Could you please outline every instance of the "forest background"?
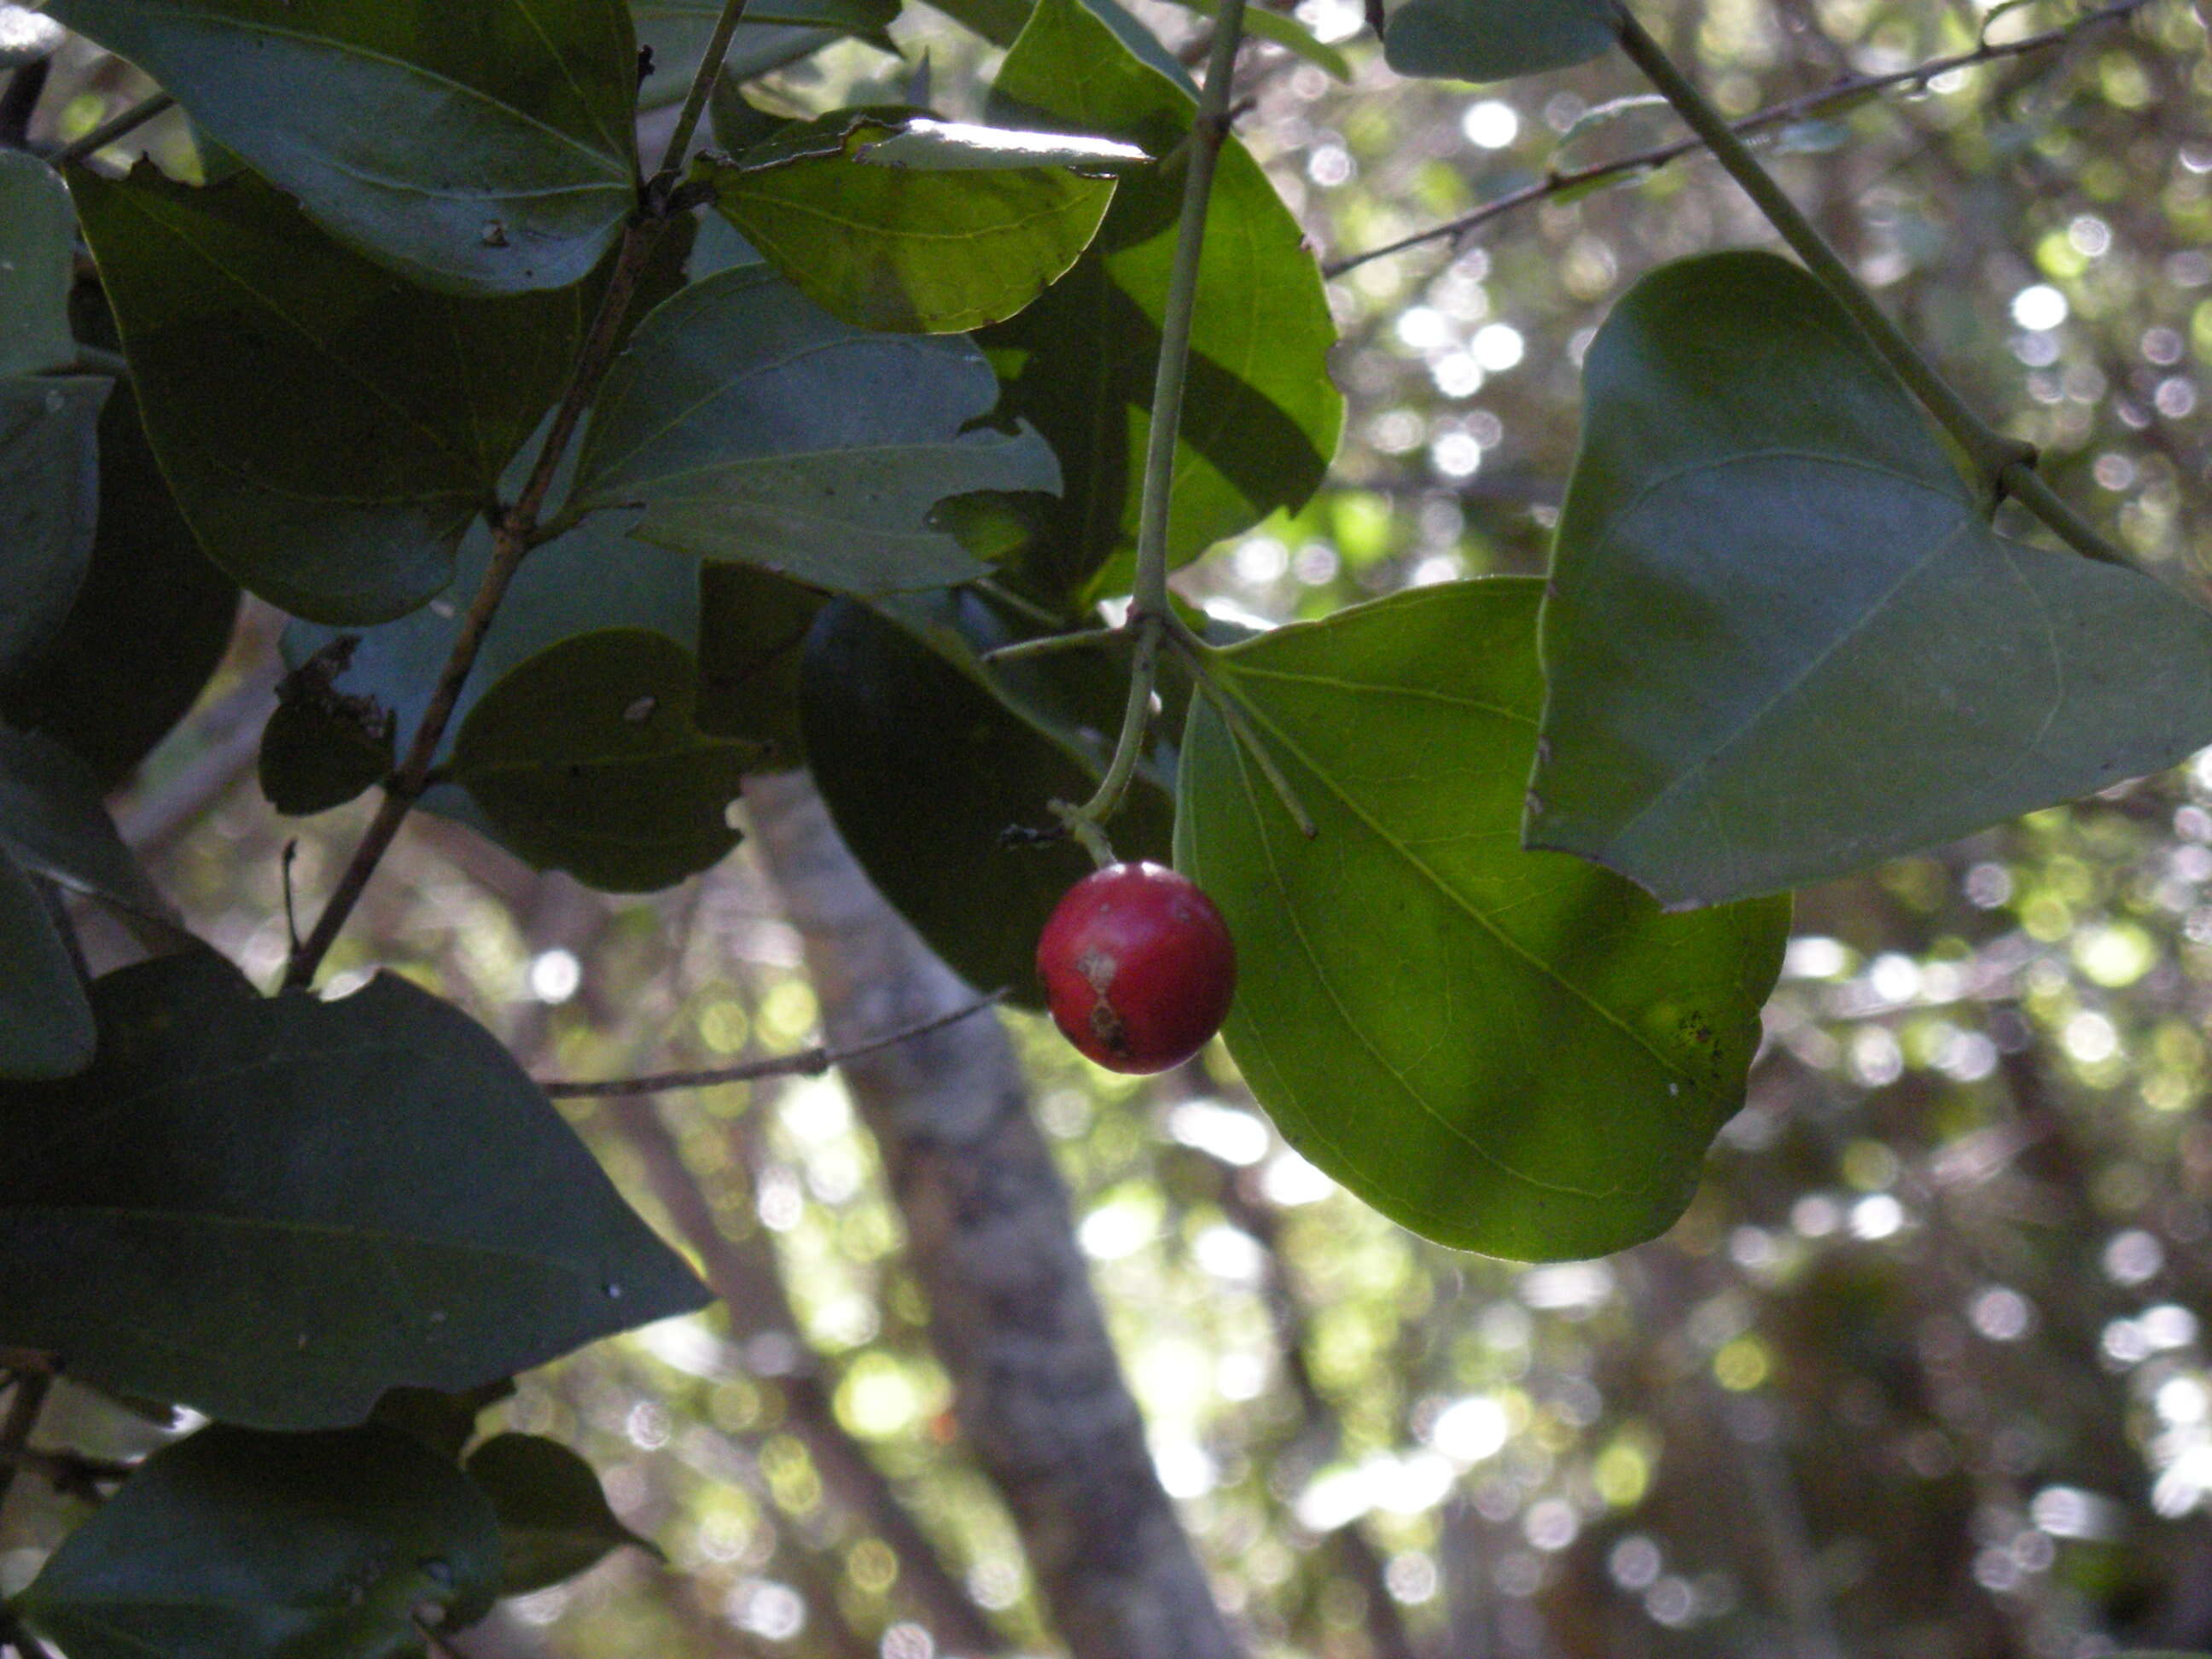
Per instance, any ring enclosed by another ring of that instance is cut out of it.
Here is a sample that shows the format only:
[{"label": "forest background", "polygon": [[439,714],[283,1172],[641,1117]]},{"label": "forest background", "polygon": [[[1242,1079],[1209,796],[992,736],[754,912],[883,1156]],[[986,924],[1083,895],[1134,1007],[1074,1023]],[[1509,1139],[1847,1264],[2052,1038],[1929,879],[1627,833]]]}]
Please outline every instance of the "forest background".
[{"label": "forest background", "polygon": [[[2205,1120],[2212,971],[2212,760],[1806,893],[1747,1110],[1725,1132],[1692,1212],[1662,1240],[1607,1261],[1524,1269],[1430,1247],[1363,1207],[1280,1145],[1218,1053],[1154,1085],[1108,1078],[1027,1016],[983,1015],[966,1040],[848,1073],[570,1107],[621,1186],[728,1301],[527,1375],[495,1422],[573,1443],[599,1468],[614,1513],[668,1559],[628,1547],[454,1641],[472,1659],[642,1653],[901,1659],[1084,1643],[1046,1617],[1027,1540],[963,1435],[866,1112],[870,1091],[1005,1085],[1002,1026],[1067,1194],[1066,1228],[1103,1304],[1157,1471],[1231,1627],[1254,1653],[1364,1659],[1848,1654],[2086,1659],[2124,1647],[2212,1646],[2212,1123]],[[2212,70],[2201,9],[2172,0],[2098,9],[1918,0],[1694,0],[1639,9],[1733,118],[1782,105],[1766,154],[1800,203],[1968,398],[2044,449],[2045,474],[2149,569],[2203,597],[2212,570]],[[1297,14],[1352,76],[1264,41],[1247,52],[1239,126],[1328,264],[1350,422],[1331,479],[1309,507],[1219,550],[1178,585],[1223,614],[1273,622],[1461,575],[1540,571],[1574,449],[1581,356],[1613,300],[1661,260],[1771,238],[1724,175],[1697,155],[1565,188],[1555,176],[1673,146],[1680,131],[1612,58],[1490,89],[1395,80],[1351,0],[1305,0]],[[842,865],[802,788],[767,787],[775,823],[714,872],[653,900],[613,899],[526,869],[449,823],[417,817],[331,960],[339,970],[387,963],[471,1011],[539,1073],[586,1076],[732,1063],[881,1028],[886,983],[932,973]],[[125,832],[198,933],[264,981],[283,964],[283,854],[302,892],[325,888],[368,810],[280,821],[252,777],[277,672],[276,613],[250,604],[221,676],[116,805]],[[891,27],[902,57],[843,42],[763,76],[755,94],[793,112],[912,98],[918,72],[951,113],[991,53],[919,4]],[[72,43],[21,134],[42,145],[81,138],[146,89],[121,63]],[[20,1588],[88,1502],[68,1481],[26,1480],[0,1535],[0,1593]],[[41,1434],[106,1458],[148,1450],[154,1430],[64,1386]],[[191,173],[192,135],[173,115],[107,150]],[[1993,44],[1986,59],[1838,101],[1839,79],[1891,76]],[[1106,1509],[1091,1550],[1144,1552],[1153,1517]],[[1142,12],[1173,50],[1202,52],[1204,20],[1164,5]],[[1457,234],[1362,258],[1506,198],[1510,205]]]}]

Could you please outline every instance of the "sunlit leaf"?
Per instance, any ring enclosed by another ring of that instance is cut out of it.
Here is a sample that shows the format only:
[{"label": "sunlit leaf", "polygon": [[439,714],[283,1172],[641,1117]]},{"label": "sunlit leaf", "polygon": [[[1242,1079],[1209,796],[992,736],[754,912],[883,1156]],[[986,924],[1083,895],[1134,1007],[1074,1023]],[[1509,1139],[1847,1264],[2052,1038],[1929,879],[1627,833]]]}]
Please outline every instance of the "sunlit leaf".
[{"label": "sunlit leaf", "polygon": [[1238,701],[1319,830],[1307,841],[1207,701],[1194,701],[1178,803],[1176,863],[1217,902],[1237,941],[1240,981],[1225,1038],[1254,1092],[1294,1147],[1384,1214],[1442,1243],[1517,1259],[1583,1258],[1626,1248],[1663,1231],[1687,1205],[1711,1138],[1741,1103],[1762,1002],[1778,973],[1790,909],[1783,900],[1668,917],[1631,884],[1579,860],[1521,850],[1516,832],[1543,684],[1534,653],[1538,581],[1504,579],[1419,589],[1261,636],[1215,658],[1215,672]]},{"label": "sunlit leaf", "polygon": [[680,1261],[628,1209],[578,1139],[495,1039],[451,1006],[388,975],[334,1003],[297,991],[264,1000],[227,963],[192,951],[108,974],[92,990],[100,1046],[92,1069],[66,1082],[0,1087],[0,1343],[65,1355],[71,1375],[120,1392],[186,1404],[228,1421],[289,1430],[358,1423],[387,1389],[405,1384],[459,1391],[538,1364],[597,1337],[702,1305],[705,1293]]},{"label": "sunlit leaf", "polygon": [[583,448],[575,501],[587,508],[643,505],[638,538],[702,557],[739,561],[823,588],[872,594],[948,585],[982,574],[973,556],[933,521],[933,508],[946,496],[985,489],[1056,490],[1060,477],[1051,453],[1034,431],[969,430],[995,404],[999,388],[988,364],[964,339],[867,334],[836,321],[769,270],[734,268],[694,285],[649,317],[610,374]]},{"label": "sunlit leaf", "polygon": [[491,7],[417,0],[50,0],[49,13],[137,64],[182,103],[199,126],[286,191],[325,230],[416,283],[458,292],[507,293],[572,286],[592,270],[635,204],[635,46],[623,0],[516,0]]},{"label": "sunlit leaf", "polygon": [[[1316,265],[1298,225],[1250,154],[1232,137],[1223,149],[1212,198],[1174,489],[1169,553],[1179,563],[1283,507],[1296,507],[1316,488],[1339,439],[1343,403],[1329,378],[1328,355],[1336,338]],[[1126,584],[1183,178],[1180,167],[1162,167],[1125,178],[1087,256],[1020,315],[978,335],[1007,384],[1005,410],[1034,422],[1057,452],[1067,480],[1061,502],[1023,562],[1034,586],[1053,594]],[[1166,157],[1188,137],[1195,107],[1190,93],[1127,45],[1110,19],[1083,0],[1042,0],[999,71],[988,111],[994,122],[1109,137]]]},{"label": "sunlit leaf", "polygon": [[394,1429],[376,1425],[319,1433],[275,1434],[216,1425],[154,1454],[105,1505],[70,1534],[16,1605],[75,1659],[149,1659],[150,1656],[222,1655],[223,1659],[392,1659],[422,1651],[418,1620],[436,1628],[465,1626],[489,1612],[500,1583],[500,1538],[490,1503],[457,1468]]},{"label": "sunlit leaf", "polygon": [[1542,635],[1550,690],[1527,823],[1529,844],[1576,852],[1629,875],[1671,907],[1692,906],[1817,881],[2168,766],[2212,739],[2212,616],[2142,574],[1995,534],[1924,417],[1837,302],[1808,275],[1773,255],[1733,252],[1687,260],[1654,272],[1620,302],[1587,357],[1584,439],[1560,525]]}]

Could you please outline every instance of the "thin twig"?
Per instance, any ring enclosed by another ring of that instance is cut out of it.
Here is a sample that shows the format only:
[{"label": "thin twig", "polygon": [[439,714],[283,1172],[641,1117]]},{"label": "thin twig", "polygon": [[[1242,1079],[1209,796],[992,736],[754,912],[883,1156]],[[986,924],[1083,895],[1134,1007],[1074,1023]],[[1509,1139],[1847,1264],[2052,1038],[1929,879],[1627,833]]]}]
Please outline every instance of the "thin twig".
[{"label": "thin twig", "polygon": [[401,766],[386,785],[384,799],[308,937],[291,954],[283,983],[287,989],[307,987],[410,811],[428,787],[438,748],[507,588],[538,537],[539,514],[580,421],[614,358],[622,325],[642,274],[667,220],[642,215],[629,223],[599,313],[528,479],[515,502],[498,516],[488,569],[465,618]]},{"label": "thin twig", "polygon": [[53,1659],[53,1654],[23,1626],[19,1618],[3,1606],[0,1606],[0,1648],[9,1649],[20,1659]]},{"label": "thin twig", "polygon": [[1029,659],[1075,649],[1109,644],[1121,637],[1123,630],[1117,627],[1104,627],[1059,634],[1016,642],[982,653],[979,659],[985,665],[994,665]]},{"label": "thin twig", "polygon": [[732,40],[745,10],[747,0],[726,0],[664,151],[656,177],[666,177],[680,168],[726,55]]},{"label": "thin twig", "polygon": [[542,1080],[539,1086],[553,1098],[616,1097],[713,1086],[779,1076],[820,1076],[835,1066],[960,1022],[1001,1003],[1008,994],[1002,988],[963,1006],[872,1039],[839,1048],[818,1046],[789,1054],[719,1068],[659,1073],[627,1079],[597,1080]]},{"label": "thin twig", "polygon": [[137,1466],[125,1462],[95,1458],[72,1451],[48,1450],[27,1447],[0,1450],[0,1462],[48,1481],[58,1492],[98,1500],[100,1483],[118,1483],[129,1478]]},{"label": "thin twig", "polygon": [[52,1373],[25,1370],[15,1374],[9,1411],[3,1423],[0,1423],[0,1503],[3,1503],[16,1477],[19,1467],[15,1460],[25,1448],[53,1383]]},{"label": "thin twig", "polygon": [[[1954,70],[2037,52],[2063,43],[2093,27],[2124,18],[2149,3],[2149,0],[2120,0],[2068,24],[2000,46],[1984,43],[1972,51],[1929,61],[1905,70],[1850,78],[1770,106],[1730,125],[1736,134],[1746,135],[1800,120],[1839,105],[1899,85],[1922,85]],[[1650,170],[1708,147],[1704,137],[1693,136],[1583,168],[1551,173],[1536,183],[1507,193],[1462,216],[1377,247],[1330,262],[1323,266],[1324,275],[1334,278],[1372,261],[1440,240],[1457,238],[1522,207],[1607,179]]]},{"label": "thin twig", "polygon": [[48,160],[57,170],[80,163],[173,107],[176,100],[169,94],[155,94],[60,149]]}]

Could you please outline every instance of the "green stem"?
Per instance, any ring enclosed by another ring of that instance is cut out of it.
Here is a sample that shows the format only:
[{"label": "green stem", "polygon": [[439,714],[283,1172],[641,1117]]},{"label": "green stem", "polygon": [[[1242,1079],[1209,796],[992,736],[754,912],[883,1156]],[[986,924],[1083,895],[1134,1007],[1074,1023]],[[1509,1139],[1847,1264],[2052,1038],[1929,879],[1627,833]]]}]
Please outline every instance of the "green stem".
[{"label": "green stem", "polygon": [[2124,557],[2035,471],[2032,465],[2023,460],[2008,467],[1999,480],[2002,495],[2016,501],[2076,551],[2096,561],[2124,564]]},{"label": "green stem", "polygon": [[727,53],[731,41],[746,9],[746,0],[726,0],[663,155],[657,176],[669,176],[680,169]]},{"label": "green stem", "polygon": [[[1621,47],[1753,200],[1778,234],[1852,316],[1873,346],[1965,453],[1993,504],[2021,478],[2029,477],[2035,456],[2033,447],[1997,431],[1972,410],[1881,309],[1838,254],[1784,191],[1727,121],[1681,73],[1631,12],[1625,0],[1613,0],[1613,25]],[[2123,562],[2121,556],[2045,487],[2018,491],[2021,502],[2075,548],[2111,562]]]},{"label": "green stem", "polygon": [[1115,628],[1100,628],[1063,633],[1016,642],[983,653],[979,659],[987,665],[998,665],[1109,643],[1121,637],[1122,630]]},{"label": "green stem", "polygon": [[1212,188],[1220,152],[1228,135],[1235,60],[1242,36],[1244,0],[1222,0],[1204,85],[1192,128],[1175,255],[1164,308],[1142,486],[1132,605],[1126,624],[1134,641],[1128,702],[1113,758],[1095,794],[1079,808],[1054,802],[1055,812],[1102,865],[1113,861],[1102,826],[1117,808],[1138,764],[1150,719],[1163,635],[1173,621],[1168,592],[1168,541],[1175,464]]}]

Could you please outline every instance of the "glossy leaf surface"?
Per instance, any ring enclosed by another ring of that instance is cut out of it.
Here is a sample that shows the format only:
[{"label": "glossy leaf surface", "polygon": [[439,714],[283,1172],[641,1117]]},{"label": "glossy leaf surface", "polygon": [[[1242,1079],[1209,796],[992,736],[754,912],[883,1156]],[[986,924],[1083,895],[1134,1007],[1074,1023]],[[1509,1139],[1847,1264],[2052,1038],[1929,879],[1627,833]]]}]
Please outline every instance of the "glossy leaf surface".
[{"label": "glossy leaf surface", "polygon": [[592,1565],[615,1547],[635,1545],[658,1557],[660,1550],[623,1525],[611,1509],[596,1472],[580,1455],[558,1442],[519,1432],[493,1437],[468,1456],[465,1471],[489,1498],[497,1517],[503,1548],[502,1595],[523,1595],[561,1582]]},{"label": "glossy leaf surface", "polygon": [[50,1079],[73,1075],[91,1063],[95,1036],[92,1010],[76,968],[46,902],[31,879],[3,848],[0,848],[0,1079]]},{"label": "glossy leaf surface", "polygon": [[866,334],[835,320],[769,270],[753,265],[730,270],[689,288],[649,317],[610,374],[583,448],[574,499],[584,507],[644,506],[638,538],[700,557],[739,561],[823,588],[870,594],[950,585],[982,574],[975,560],[932,519],[945,497],[978,490],[1055,490],[1060,477],[1051,453],[1034,431],[964,430],[993,410],[999,387],[987,362],[963,339]]},{"label": "glossy leaf surface", "polygon": [[65,622],[90,563],[98,504],[97,436],[100,414],[112,383],[103,378],[21,378],[0,380],[0,588],[7,597],[0,607],[0,683],[21,672],[53,639]]},{"label": "glossy leaf surface", "polygon": [[2212,739],[2212,617],[2143,574],[1994,534],[1918,409],[1826,292],[1797,267],[1764,253],[1728,253],[1687,260],[1652,273],[1620,302],[1588,356],[1585,434],[1559,528],[1542,642],[1550,689],[1527,827],[1529,844],[1576,852],[1627,874],[1673,907],[1692,906],[1818,881],[2172,764]]},{"label": "glossy leaf surface", "polygon": [[496,828],[502,842],[538,868],[562,868],[603,890],[641,891],[666,887],[719,861],[739,839],[726,815],[757,750],[754,744],[708,736],[694,722],[699,676],[693,653],[660,634],[643,629],[607,629],[575,636],[538,654],[507,675],[477,704],[455,740],[451,769]]},{"label": "glossy leaf surface", "polygon": [[702,1305],[706,1295],[680,1261],[628,1209],[573,1132],[495,1040],[458,1010],[390,975],[336,1003],[295,992],[266,1000],[219,958],[197,952],[155,959],[103,977],[93,988],[100,1051],[91,1071],[61,1084],[8,1085],[0,1098],[0,1342],[64,1354],[73,1376],[116,1391],[186,1404],[228,1421],[289,1430],[357,1423],[386,1389],[404,1384],[456,1391],[512,1374],[603,1335]]},{"label": "glossy leaf surface", "polygon": [[200,127],[290,195],[328,232],[416,283],[455,292],[505,293],[564,288],[581,281],[607,249],[635,203],[635,46],[623,0],[516,0],[492,6],[434,0],[52,0],[49,13],[137,64],[182,103]]},{"label": "glossy leaf surface", "polygon": [[1218,675],[1240,701],[1319,830],[1308,842],[1206,702],[1194,702],[1182,762],[1176,861],[1214,899],[1237,941],[1240,984],[1224,1035],[1256,1096],[1294,1146],[1354,1193],[1404,1225],[1448,1245],[1522,1260],[1589,1257],[1629,1247],[1665,1230],[1686,1206],[1711,1138],[1741,1103],[1762,1002],[1778,973],[1790,908],[1782,900],[1668,917],[1631,884],[1579,860],[1521,850],[1516,832],[1543,684],[1534,654],[1538,581],[1501,579],[1423,588],[1259,637],[1216,659]]},{"label": "glossy leaf surface", "polygon": [[67,1538],[19,1602],[23,1613],[76,1659],[149,1659],[149,1656],[222,1655],[224,1659],[392,1659],[422,1651],[417,1614],[438,1628],[465,1626],[488,1613],[499,1586],[500,1540],[490,1504],[460,1471],[396,1430],[376,1425],[313,1434],[273,1434],[216,1425],[155,1453],[94,1516]]},{"label": "glossy leaf surface", "polygon": [[592,304],[590,287],[514,300],[465,300],[419,289],[329,240],[277,191],[246,174],[202,190],[175,185],[143,165],[124,181],[79,171],[74,182],[83,219],[116,310],[149,434],[183,512],[209,555],[251,590],[296,614],[336,623],[367,623],[406,613],[446,585],[458,538],[495,491],[503,469],[564,386]]},{"label": "glossy leaf surface", "polygon": [[186,713],[216,669],[227,648],[239,606],[240,589],[204,557],[179,514],[148,444],[131,386],[118,382],[100,412],[98,427],[99,501],[89,568],[70,611],[38,660],[0,687],[0,718],[21,729],[49,733],[88,763],[103,787],[116,786]]},{"label": "glossy leaf surface", "polygon": [[[825,610],[807,642],[802,669],[801,714],[810,764],[842,836],[877,886],[945,960],[980,991],[1007,988],[1017,1003],[1041,1008],[1044,992],[1034,969],[1037,934],[1063,894],[1093,868],[1089,856],[1073,842],[1010,842],[1006,833],[1051,825],[1048,801],[1085,799],[1097,786],[1120,714],[1112,686],[1089,705],[1089,743],[1019,716],[960,666],[887,617],[848,600]],[[1110,830],[1124,859],[1163,858],[1171,833],[1168,800],[1154,783],[1138,781]],[[937,623],[969,641],[971,653],[1018,637],[979,601],[952,594]]]},{"label": "glossy leaf surface", "polygon": [[1126,145],[996,131],[914,115],[844,113],[796,126],[735,161],[706,168],[718,209],[764,258],[811,300],[843,321],[865,329],[933,333],[964,331],[1012,317],[1070,267],[1092,239],[1114,194],[1115,184],[1097,168],[1143,163],[1143,153]]},{"label": "glossy leaf surface", "polygon": [[77,355],[69,321],[67,300],[72,276],[75,221],[68,191],[52,167],[23,150],[0,149],[0,379],[67,368]]},{"label": "glossy leaf surface", "polygon": [[[1342,399],[1329,380],[1328,356],[1335,338],[1317,267],[1297,222],[1249,152],[1232,137],[1222,152],[1209,214],[1170,531],[1170,556],[1177,563],[1311,495],[1334,453],[1342,422]],[[1143,458],[1183,177],[1180,167],[1158,167],[1125,178],[1086,258],[1018,316],[978,336],[1007,383],[1005,410],[1036,423],[1060,457],[1067,480],[1060,506],[1025,560],[1035,586],[1055,594],[1078,590],[1133,548]],[[1000,69],[989,107],[994,121],[1110,137],[1164,157],[1185,138],[1194,115],[1191,94],[1127,46],[1111,22],[1081,0],[1042,0]]]},{"label": "glossy leaf surface", "polygon": [[1582,63],[1606,52],[1614,40],[1604,0],[1407,0],[1389,15],[1384,52],[1389,66],[1401,75],[1486,82],[1502,81]]}]

